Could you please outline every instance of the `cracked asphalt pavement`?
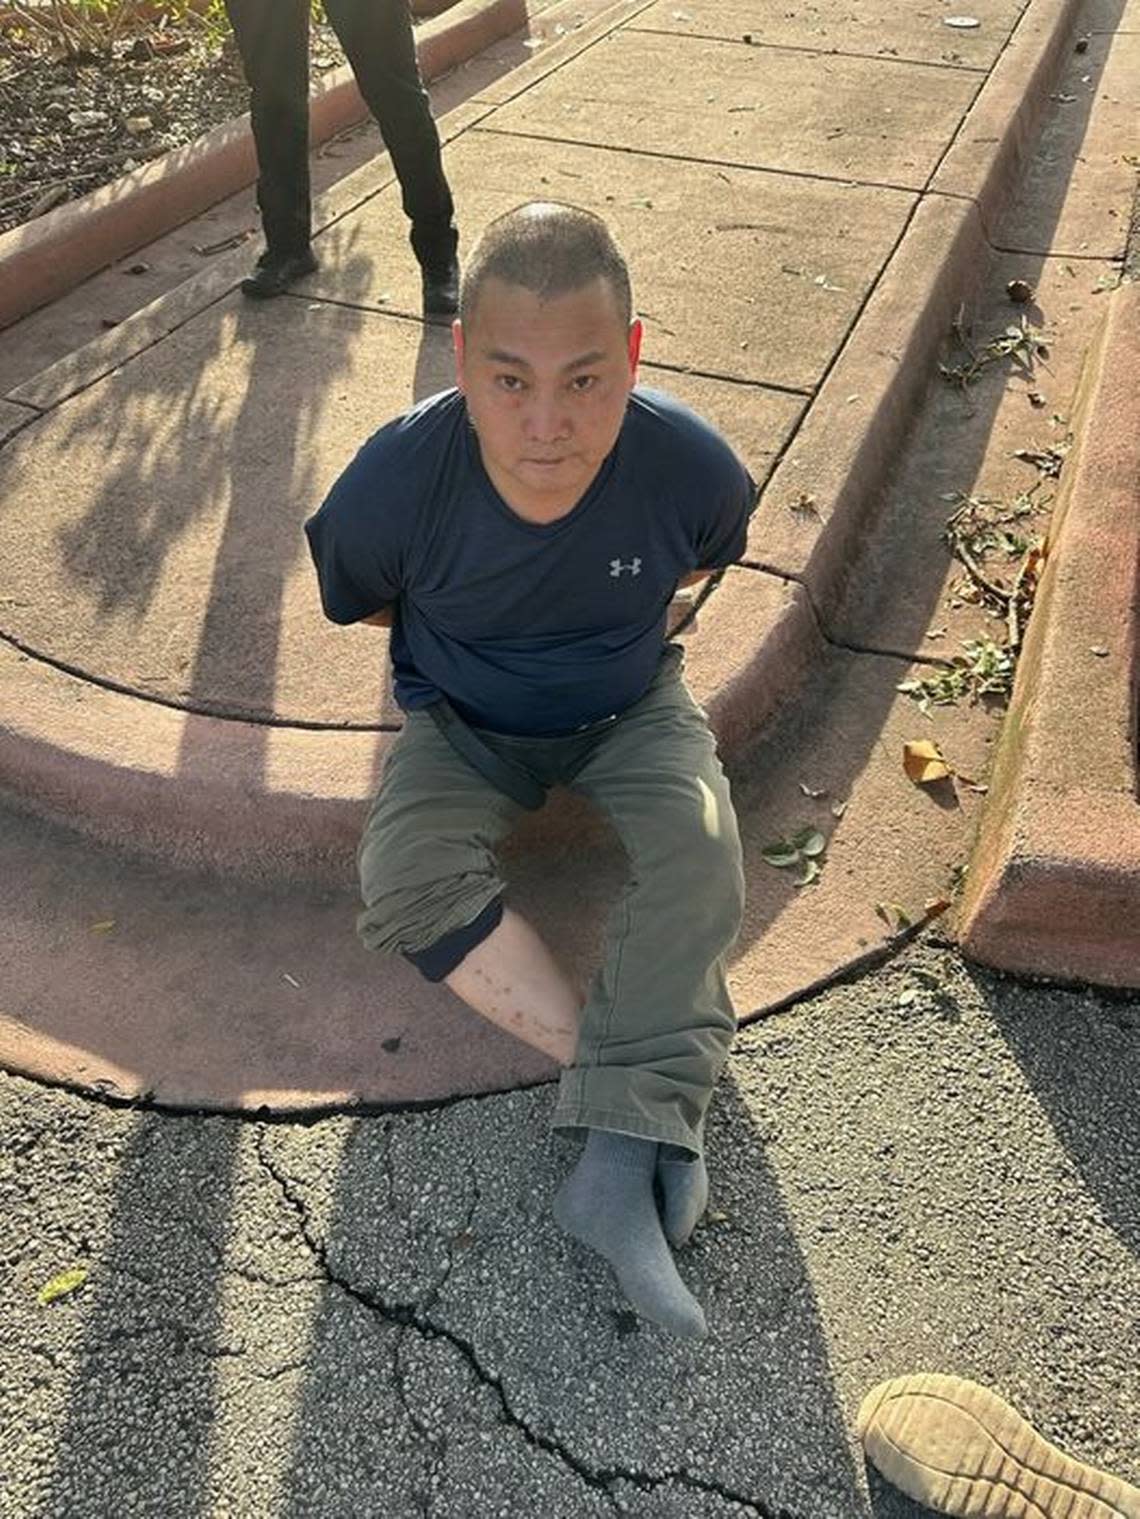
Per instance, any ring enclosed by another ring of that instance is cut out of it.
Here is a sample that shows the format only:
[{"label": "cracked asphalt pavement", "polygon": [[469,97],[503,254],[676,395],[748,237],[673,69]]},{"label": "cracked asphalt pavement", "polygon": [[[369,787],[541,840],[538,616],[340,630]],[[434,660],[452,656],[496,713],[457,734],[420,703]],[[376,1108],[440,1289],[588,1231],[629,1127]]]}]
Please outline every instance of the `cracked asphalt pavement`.
[{"label": "cracked asphalt pavement", "polygon": [[[884,967],[769,1018],[740,1035],[709,1119],[713,1212],[679,1262],[710,1314],[710,1340],[682,1346],[631,1318],[603,1264],[559,1236],[548,1203],[574,1152],[547,1132],[552,1087],[398,1114],[280,1123],[130,1110],[0,1076],[3,1342],[0,1348],[0,1516],[33,1519],[338,1519],[522,1515],[577,1519],[623,1514],[642,1519],[916,1519],[923,1512],[865,1471],[853,1437],[854,1411],[871,1384],[910,1370],[951,1370],[994,1385],[1062,1446],[1140,1483],[1140,999],[1020,985],[970,968],[946,945],[914,944]],[[37,1291],[66,1267],[88,1269],[82,1288],[43,1307]]]}]

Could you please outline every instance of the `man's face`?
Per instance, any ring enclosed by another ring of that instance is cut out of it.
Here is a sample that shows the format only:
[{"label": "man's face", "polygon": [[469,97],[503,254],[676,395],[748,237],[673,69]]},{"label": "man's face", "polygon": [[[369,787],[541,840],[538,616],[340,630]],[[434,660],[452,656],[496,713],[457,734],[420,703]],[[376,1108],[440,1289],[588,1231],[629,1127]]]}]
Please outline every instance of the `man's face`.
[{"label": "man's face", "polygon": [[610,286],[601,277],[583,288],[545,301],[523,288],[491,278],[483,287],[467,330],[457,321],[453,328],[459,388],[463,391],[488,476],[510,507],[530,520],[549,521],[568,513],[585,492],[616,441],[636,374],[641,336],[640,322],[626,326]]}]

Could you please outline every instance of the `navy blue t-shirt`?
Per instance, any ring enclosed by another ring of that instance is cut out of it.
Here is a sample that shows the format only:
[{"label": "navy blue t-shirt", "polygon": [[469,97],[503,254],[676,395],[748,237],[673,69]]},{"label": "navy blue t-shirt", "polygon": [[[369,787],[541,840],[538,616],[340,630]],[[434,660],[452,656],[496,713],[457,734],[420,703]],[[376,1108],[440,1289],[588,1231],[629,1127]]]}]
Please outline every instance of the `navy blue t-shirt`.
[{"label": "navy blue t-shirt", "polygon": [[734,452],[712,427],[667,394],[638,388],[632,392],[617,443],[582,498],[566,516],[546,525],[523,520],[506,505],[487,476],[462,395],[453,389],[431,398],[381,429],[363,446],[306,527],[326,615],[336,623],[350,624],[395,604],[390,642],[397,702],[408,711],[446,695],[468,722],[500,732],[527,735],[563,733],[627,708],[645,694],[663,649],[667,608],[678,581],[693,570],[722,568],[741,556],[757,488]]}]

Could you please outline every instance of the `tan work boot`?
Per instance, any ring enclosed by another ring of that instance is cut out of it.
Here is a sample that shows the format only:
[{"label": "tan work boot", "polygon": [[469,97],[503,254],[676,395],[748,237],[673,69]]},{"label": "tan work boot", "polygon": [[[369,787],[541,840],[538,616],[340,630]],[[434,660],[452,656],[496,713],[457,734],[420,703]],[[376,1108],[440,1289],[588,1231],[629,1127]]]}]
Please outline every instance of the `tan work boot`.
[{"label": "tan work boot", "polygon": [[911,1497],[936,1511],[969,1519],[1140,1519],[1140,1489],[1084,1464],[1051,1445],[999,1396],[979,1384],[952,1375],[916,1374],[888,1380],[873,1389],[861,1403],[856,1426],[868,1457],[885,1478]]}]

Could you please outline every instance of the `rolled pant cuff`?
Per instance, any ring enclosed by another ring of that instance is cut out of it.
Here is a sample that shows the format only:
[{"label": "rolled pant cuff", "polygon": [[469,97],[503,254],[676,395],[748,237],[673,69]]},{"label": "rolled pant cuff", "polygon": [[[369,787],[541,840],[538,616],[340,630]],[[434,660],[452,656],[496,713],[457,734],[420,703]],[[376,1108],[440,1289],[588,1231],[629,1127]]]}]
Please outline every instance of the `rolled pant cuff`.
[{"label": "rolled pant cuff", "polygon": [[497,928],[503,916],[504,906],[501,895],[496,897],[469,923],[450,931],[425,949],[404,952],[404,957],[430,982],[440,982],[450,975],[468,954]]},{"label": "rolled pant cuff", "polygon": [[560,1102],[551,1121],[553,1128],[560,1130],[599,1129],[659,1143],[674,1144],[698,1156],[703,1155],[703,1136],[697,1136],[687,1126],[658,1121],[629,1110],[583,1107],[572,1110],[565,1108]]},{"label": "rolled pant cuff", "polygon": [[711,1089],[699,1103],[686,1102],[693,1114],[693,1122],[687,1122],[675,1101],[650,1100],[636,1091],[642,1072],[614,1067],[574,1067],[563,1072],[558,1096],[551,1122],[554,1129],[565,1130],[598,1128],[660,1143],[675,1144],[700,1157],[704,1148],[704,1121]]}]

